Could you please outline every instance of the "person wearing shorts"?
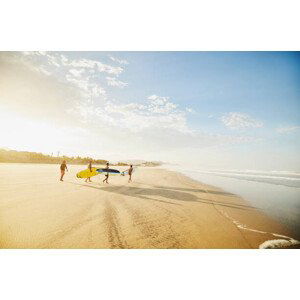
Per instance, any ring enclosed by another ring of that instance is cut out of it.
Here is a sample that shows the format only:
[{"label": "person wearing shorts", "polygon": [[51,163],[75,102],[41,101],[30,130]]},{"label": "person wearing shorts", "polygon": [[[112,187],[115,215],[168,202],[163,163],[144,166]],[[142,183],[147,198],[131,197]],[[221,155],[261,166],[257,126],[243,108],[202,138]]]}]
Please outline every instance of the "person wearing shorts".
[{"label": "person wearing shorts", "polygon": [[132,177],[133,167],[131,164],[130,167],[128,170],[129,179],[128,182],[129,184],[132,180]]},{"label": "person wearing shorts", "polygon": [[61,174],[60,181],[63,181],[63,178],[65,174],[65,170],[69,171],[68,170],[67,165],[66,166],[66,161],[63,161],[61,165],[60,164],[60,168]]},{"label": "person wearing shorts", "polygon": [[[89,169],[91,173],[92,171],[92,161],[90,161],[88,165],[88,169]],[[86,182],[92,182],[90,178],[91,177],[87,177],[85,181]]]}]

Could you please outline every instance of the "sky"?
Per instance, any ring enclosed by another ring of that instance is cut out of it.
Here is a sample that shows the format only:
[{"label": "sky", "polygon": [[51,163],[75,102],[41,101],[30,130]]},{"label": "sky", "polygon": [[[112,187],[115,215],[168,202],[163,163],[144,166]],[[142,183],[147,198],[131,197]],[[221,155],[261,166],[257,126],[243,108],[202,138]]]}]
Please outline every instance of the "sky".
[{"label": "sky", "polygon": [[1,132],[0,147],[5,148],[46,153],[87,156],[115,161],[135,159],[154,160],[183,164],[190,167],[203,168],[300,171],[300,52],[41,52],[0,52],[0,120]]}]

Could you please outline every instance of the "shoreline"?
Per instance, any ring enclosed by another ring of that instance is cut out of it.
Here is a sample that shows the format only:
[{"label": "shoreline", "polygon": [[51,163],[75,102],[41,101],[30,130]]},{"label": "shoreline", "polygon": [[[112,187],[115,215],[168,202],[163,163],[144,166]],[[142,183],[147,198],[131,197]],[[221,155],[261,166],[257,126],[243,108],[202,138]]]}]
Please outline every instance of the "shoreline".
[{"label": "shoreline", "polygon": [[166,170],[162,167],[139,167],[133,175],[133,183],[128,185],[126,176],[111,176],[109,185],[102,184],[102,177],[98,175],[92,178],[93,183],[87,184],[75,177],[82,165],[72,165],[63,182],[58,181],[58,165],[48,164],[42,170],[38,168],[39,164],[21,164],[17,172],[11,172],[10,163],[5,164],[0,164],[0,197],[0,223],[0,248],[39,249],[43,248],[72,249],[99,249],[114,248],[137,249],[222,249],[272,247],[294,247],[299,242],[292,238],[287,228],[269,217],[240,197],[216,187],[199,182],[175,171]]},{"label": "shoreline", "polygon": [[269,217],[288,227],[295,239],[300,240],[300,214],[298,202],[300,190],[296,187],[293,187],[266,182],[260,182],[253,180],[248,180],[237,178],[225,177],[218,175],[204,174],[201,170],[193,169],[186,170],[186,169],[179,167],[174,168],[167,165],[165,168],[171,170],[179,172],[201,183],[217,187],[237,195],[252,205],[262,210]]},{"label": "shoreline", "polygon": [[[249,228],[247,225],[243,224],[236,220],[232,218],[225,213],[224,216],[230,219],[239,229],[249,231],[256,232],[262,234],[268,234],[273,236],[275,240],[267,240],[261,244],[259,248],[264,249],[264,248],[273,249],[300,249],[300,242],[292,237],[293,234],[289,232],[289,236],[284,235],[273,232],[267,232],[260,230]],[[208,184],[201,181],[193,178],[178,170],[173,170],[163,166],[157,167],[171,172],[177,173],[184,177],[195,184],[200,184],[212,189],[220,191],[226,193],[231,194],[222,188],[215,185]],[[252,205],[251,201],[250,201],[243,197],[234,193],[232,194],[248,205]],[[263,212],[266,218],[271,220],[279,224],[280,226],[285,227],[285,225],[281,223],[277,220],[267,215]],[[288,231],[290,229],[284,229]]]}]

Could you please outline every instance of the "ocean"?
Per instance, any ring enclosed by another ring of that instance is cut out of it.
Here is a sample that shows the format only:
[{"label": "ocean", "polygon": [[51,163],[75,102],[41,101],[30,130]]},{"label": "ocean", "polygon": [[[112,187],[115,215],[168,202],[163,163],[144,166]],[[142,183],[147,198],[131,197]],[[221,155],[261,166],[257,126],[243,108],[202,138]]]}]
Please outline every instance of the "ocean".
[{"label": "ocean", "polygon": [[265,214],[287,226],[295,238],[300,240],[300,173],[295,172],[281,171],[242,170],[204,170],[195,168],[191,169],[177,165],[164,165],[165,168],[179,172],[195,180],[221,188],[226,191],[239,195],[254,206],[264,211]]}]

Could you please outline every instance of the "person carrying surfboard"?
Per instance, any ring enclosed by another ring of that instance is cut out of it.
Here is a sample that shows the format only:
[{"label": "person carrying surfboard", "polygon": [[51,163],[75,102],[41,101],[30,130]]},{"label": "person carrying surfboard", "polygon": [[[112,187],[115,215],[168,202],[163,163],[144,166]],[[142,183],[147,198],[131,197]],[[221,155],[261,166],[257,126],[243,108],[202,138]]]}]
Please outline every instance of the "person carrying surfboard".
[{"label": "person carrying surfboard", "polygon": [[63,181],[63,178],[65,174],[65,170],[69,171],[68,170],[67,165],[66,166],[66,161],[63,161],[61,165],[60,166],[61,174],[60,181]]},{"label": "person carrying surfboard", "polygon": [[128,168],[128,172],[129,178],[128,183],[132,182],[132,178],[131,178],[133,170],[133,166],[131,164],[129,170]]},{"label": "person carrying surfboard", "polygon": [[[109,173],[107,172],[105,175],[105,180],[104,178],[103,183],[106,182],[108,184]],[[104,169],[108,170],[109,168],[109,164],[107,161],[106,166],[106,168]]]},{"label": "person carrying surfboard", "polygon": [[[89,169],[91,173],[92,171],[92,161],[90,161],[88,165],[88,169]],[[92,182],[90,178],[91,177],[87,177],[85,181],[86,182]]]}]

